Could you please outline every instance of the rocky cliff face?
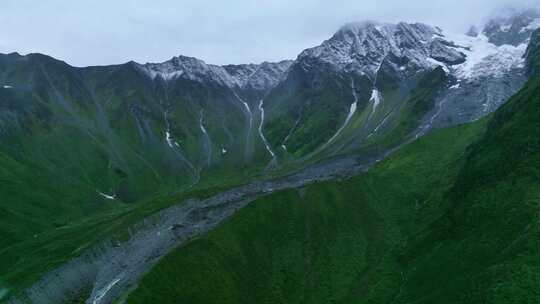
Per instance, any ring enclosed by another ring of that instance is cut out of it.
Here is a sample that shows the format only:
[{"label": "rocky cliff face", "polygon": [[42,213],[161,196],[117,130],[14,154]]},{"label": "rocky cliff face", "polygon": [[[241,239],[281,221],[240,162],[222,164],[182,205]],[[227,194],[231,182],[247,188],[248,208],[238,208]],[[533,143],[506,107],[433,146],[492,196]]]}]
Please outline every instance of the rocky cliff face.
[{"label": "rocky cliff face", "polygon": [[507,12],[490,20],[481,28],[471,28],[467,35],[459,35],[445,34],[446,39],[453,41],[466,56],[466,62],[449,68],[454,78],[448,91],[439,97],[438,119],[433,121],[434,126],[441,127],[474,120],[494,111],[505,101],[522,87],[527,78],[525,74],[525,54],[533,30],[540,27],[539,12],[528,10]]},{"label": "rocky cliff face", "polygon": [[534,30],[540,27],[540,11],[532,10],[508,10],[500,12],[487,22],[482,31],[482,32],[489,40],[489,42],[497,46],[506,45],[518,46],[526,42],[529,38]]},{"label": "rocky cliff face", "polygon": [[196,58],[183,56],[177,56],[168,61],[161,63],[149,63],[142,65],[138,65],[142,71],[148,74],[150,78],[171,81],[178,79],[185,79],[207,83],[214,83],[234,89],[251,89],[261,91],[267,90],[273,87],[280,81],[292,62],[287,60],[275,63],[266,62],[259,64],[230,65],[222,66],[207,64],[203,61]]},{"label": "rocky cliff face", "polygon": [[[504,101],[521,87],[526,79],[524,55],[533,29],[540,26],[535,17],[537,12],[527,11],[493,19],[480,28],[473,28],[466,34],[453,34],[436,27],[417,23],[386,24],[374,22],[355,23],[344,26],[332,37],[319,46],[303,51],[292,65],[285,80],[273,89],[265,102],[269,108],[269,136],[273,146],[286,146],[287,154],[308,155],[322,147],[326,149],[339,144],[339,150],[356,149],[376,145],[390,137],[404,137],[405,133],[397,132],[396,128],[406,129],[408,133],[419,136],[432,129],[475,120],[497,109]],[[429,92],[419,93],[426,84],[425,77],[437,80],[429,85]],[[440,79],[432,73],[438,69],[444,72],[444,79]],[[317,117],[318,112],[326,112],[325,117]],[[280,121],[279,125],[271,121]]]},{"label": "rocky cliff face", "polygon": [[306,69],[327,66],[337,71],[351,72],[367,75],[374,80],[384,60],[392,65],[395,73],[403,73],[408,70],[432,68],[437,65],[435,61],[439,61],[450,65],[461,63],[465,60],[465,55],[453,48],[452,44],[442,39],[442,30],[423,24],[416,23],[382,24],[371,22],[349,24],[341,28],[333,37],[317,47],[302,52],[296,62]]}]

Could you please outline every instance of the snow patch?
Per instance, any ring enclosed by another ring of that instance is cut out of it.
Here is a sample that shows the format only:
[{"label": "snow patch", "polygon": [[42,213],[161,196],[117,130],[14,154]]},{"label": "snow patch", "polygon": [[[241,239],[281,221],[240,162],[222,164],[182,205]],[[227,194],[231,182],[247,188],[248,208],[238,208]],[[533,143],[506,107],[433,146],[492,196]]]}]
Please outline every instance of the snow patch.
[{"label": "snow patch", "polygon": [[259,103],[258,107],[260,114],[260,118],[261,120],[259,125],[258,130],[260,137],[264,144],[266,149],[272,157],[274,159],[275,159],[275,155],[270,146],[265,136],[264,137],[263,129],[265,114],[263,105],[265,100],[261,99]]},{"label": "snow patch", "polygon": [[97,192],[98,194],[105,198],[110,200],[114,200],[116,199],[116,195],[111,195],[98,191]]},{"label": "snow patch", "polygon": [[222,155],[228,154],[227,153],[228,151],[224,148],[222,148],[221,151]]},{"label": "snow patch", "polygon": [[426,60],[434,66],[438,66],[442,67],[442,68],[446,74],[450,74],[450,70],[448,66],[444,63],[439,61],[432,58],[427,58]]},{"label": "snow patch", "polygon": [[248,121],[248,125],[246,133],[246,145],[245,143],[246,149],[246,156],[248,153],[248,148],[250,145],[251,134],[253,129],[253,113],[249,107],[249,105],[233,90],[232,91],[233,93],[236,98],[243,106],[245,110],[245,114]]},{"label": "snow patch", "polygon": [[521,33],[528,31],[533,31],[539,28],[540,28],[540,18],[537,18],[533,20],[528,25],[520,30],[520,34]]},{"label": "snow patch", "polygon": [[[166,129],[165,134],[166,140],[169,146],[169,147],[173,148],[173,140],[171,135],[168,129],[167,131]],[[175,141],[174,144],[178,145]]]},{"label": "snow patch", "polygon": [[502,25],[500,26],[500,30],[504,32],[508,32],[511,29],[512,25],[513,24],[508,24],[506,25]]},{"label": "snow patch", "polygon": [[374,113],[377,107],[380,103],[382,99],[382,95],[381,94],[378,90],[374,88],[372,91],[372,93],[370,99],[373,103],[372,109],[372,113]]},{"label": "snow patch", "polygon": [[107,199],[114,200],[112,199],[116,199],[116,195],[112,195],[98,191],[97,192],[97,193]]},{"label": "snow patch", "polygon": [[99,304],[104,296],[113,288],[122,278],[122,276],[119,277],[115,279],[111,282],[104,288],[100,290],[95,294],[97,294],[92,303],[95,304]]},{"label": "snow patch", "polygon": [[14,88],[12,86],[8,85],[3,85],[4,90],[5,89],[9,89]]},{"label": "snow patch", "polygon": [[449,89],[459,89],[460,87],[460,83],[458,83],[456,84],[451,86]]},{"label": "snow patch", "polygon": [[497,46],[489,42],[489,39],[482,33],[475,37],[464,35],[447,35],[445,36],[458,45],[458,50],[466,55],[466,60],[464,63],[454,66],[454,71],[457,77],[461,79],[468,79],[477,78],[485,76],[502,76],[511,69],[523,66],[525,60],[523,57],[527,47],[525,43],[517,46],[507,45]]},{"label": "snow patch", "polygon": [[168,71],[164,69],[160,69],[159,68],[155,69],[149,69],[148,72],[151,78],[154,79],[158,77],[159,76],[163,78],[164,80],[169,81],[181,76],[183,73],[183,71]]},{"label": "snow patch", "polygon": [[209,166],[211,165],[212,155],[212,145],[210,137],[204,125],[204,111],[205,110],[201,109],[199,121],[199,126],[202,133],[206,142],[207,147],[207,162]]},{"label": "snow patch", "polygon": [[248,104],[234,91],[233,92],[234,96],[238,99],[245,109],[245,113],[249,122],[247,131],[246,136],[246,146],[250,141],[251,135],[253,127],[253,114]]},{"label": "snow patch", "polygon": [[357,104],[358,100],[355,87],[354,80],[351,80],[351,89],[354,100],[350,107],[349,112],[343,124],[336,132],[322,147],[323,148],[324,148],[335,140],[341,133],[346,127],[349,123],[351,119],[356,112],[357,108]]},{"label": "snow patch", "polygon": [[204,127],[203,120],[203,115],[202,113],[199,120],[199,124],[200,128],[204,135],[207,135],[208,134],[206,128]]}]

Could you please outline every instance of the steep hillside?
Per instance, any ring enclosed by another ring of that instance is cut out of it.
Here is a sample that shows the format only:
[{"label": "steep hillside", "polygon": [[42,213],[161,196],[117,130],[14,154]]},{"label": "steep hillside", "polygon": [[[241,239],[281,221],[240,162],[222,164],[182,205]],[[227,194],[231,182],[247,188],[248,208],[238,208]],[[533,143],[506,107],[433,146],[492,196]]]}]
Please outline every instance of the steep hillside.
[{"label": "steep hillside", "polygon": [[[540,299],[537,289],[540,279],[540,226],[538,210],[540,202],[540,153],[540,78],[537,74],[510,101],[488,118],[471,124],[435,132],[406,147],[365,174],[342,182],[320,183],[300,189],[277,193],[258,200],[223,225],[202,238],[194,240],[163,259],[155,269],[146,275],[137,289],[128,297],[128,303],[147,303],[150,299],[161,302],[224,303],[412,303],[537,303]],[[539,58],[532,58],[537,50],[531,48],[528,60],[532,63]]]},{"label": "steep hillside", "polygon": [[483,130],[482,124],[437,132],[409,146],[394,156],[371,169],[369,173],[347,181],[317,184],[301,189],[282,192],[260,199],[244,209],[232,219],[206,236],[191,242],[163,259],[141,282],[138,288],[128,297],[128,303],[146,303],[152,299],[161,302],[212,303],[251,303],[255,301],[265,303],[353,303],[371,300],[375,303],[384,303],[395,296],[402,281],[401,272],[404,268],[395,257],[406,248],[408,236],[426,227],[444,212],[443,190],[449,188],[457,173],[456,163],[467,147]]},{"label": "steep hillside", "polygon": [[[348,174],[382,159],[391,152],[435,129],[477,120],[496,110],[538,70],[538,33],[530,34],[539,25],[534,11],[523,15],[494,19],[479,31],[464,35],[452,35],[439,28],[419,23],[385,24],[369,22],[347,24],[328,40],[301,53],[296,60],[271,63],[217,66],[189,57],[179,56],[165,62],[141,64],[134,62],[119,65],[78,68],[45,55],[0,54],[0,246],[0,299],[29,287],[47,273],[112,235],[125,239],[125,229],[154,213],[191,197],[206,197],[245,183],[284,177],[301,184]],[[430,164],[433,176],[442,175],[439,165],[457,172],[462,167],[456,167],[462,151],[482,129],[482,122],[474,126],[456,129],[464,137],[453,145],[443,138],[425,140],[456,151],[441,165]],[[468,186],[448,177],[446,184],[456,184],[449,197],[469,199]],[[470,165],[463,168],[463,180],[474,180],[478,170],[496,170]],[[450,205],[450,198],[440,198],[440,205]],[[446,131],[437,136],[461,137]],[[521,94],[536,88],[531,83]],[[530,151],[519,142],[516,149]],[[262,187],[259,194],[275,191]],[[444,192],[446,188],[429,190]],[[429,157],[424,152],[417,157]],[[444,214],[446,209],[433,212]],[[327,184],[329,188],[342,186]]]},{"label": "steep hillside", "polygon": [[[75,68],[65,63],[40,54],[26,55],[0,55],[0,185],[0,206],[1,277],[25,281],[24,270],[35,262],[43,266],[48,264],[32,255],[47,240],[47,234],[56,239],[57,233],[110,214],[121,214],[138,207],[132,204],[147,202],[166,195],[189,192],[197,189],[238,184],[264,169],[265,163],[257,159],[264,151],[256,132],[255,121],[240,96],[264,93],[287,67],[288,63],[225,67],[243,81],[237,92],[215,79],[197,80],[192,76],[166,81],[159,75],[153,78],[136,63],[103,67]],[[205,64],[188,58],[172,60],[177,63],[182,60],[189,64],[208,69]],[[79,243],[72,239],[73,250],[91,240],[82,238]],[[52,260],[56,260],[58,247],[48,249]],[[25,262],[25,255],[32,256],[32,263]]]}]

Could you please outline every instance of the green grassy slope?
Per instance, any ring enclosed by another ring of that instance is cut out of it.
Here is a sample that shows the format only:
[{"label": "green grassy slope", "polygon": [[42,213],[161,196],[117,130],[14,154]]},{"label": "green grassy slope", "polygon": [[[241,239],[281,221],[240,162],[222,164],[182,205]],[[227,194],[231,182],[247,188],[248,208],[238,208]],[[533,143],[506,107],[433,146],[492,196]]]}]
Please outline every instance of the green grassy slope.
[{"label": "green grassy slope", "polygon": [[163,259],[157,267],[145,276],[138,288],[128,297],[128,303],[363,303],[539,303],[540,297],[537,288],[540,284],[540,231],[538,214],[540,198],[540,79],[536,78],[490,118],[468,125],[436,132],[412,144],[378,165],[366,174],[347,181],[316,184],[303,189],[280,192],[258,200],[208,235],[192,241]]},{"label": "green grassy slope", "polygon": [[[27,286],[40,275],[79,253],[85,248],[166,205],[177,203],[186,195],[202,189],[213,189],[240,184],[261,170],[265,163],[241,162],[245,158],[243,136],[231,139],[217,131],[229,128],[231,133],[244,135],[245,125],[242,111],[233,107],[230,96],[208,95],[219,90],[203,88],[189,95],[182,91],[192,84],[176,83],[174,87],[177,92],[158,86],[164,84],[151,81],[130,63],[124,65],[78,69],[45,55],[33,54],[26,56],[12,55],[0,55],[0,82],[10,87],[0,86],[0,290],[6,288],[14,293]],[[211,136],[213,153],[209,157],[203,152],[199,122],[200,109],[204,104],[204,124]],[[166,139],[165,110],[168,114],[169,132],[179,146],[170,147]],[[106,199],[99,192],[115,195],[115,200]],[[222,146],[229,152],[225,155],[221,153]],[[225,110],[228,116],[219,117]],[[191,165],[182,159],[187,158]]]},{"label": "green grassy slope", "polygon": [[[222,187],[196,189],[171,196],[165,196],[154,198],[150,201],[143,201],[138,204],[126,204],[118,206],[112,206],[103,210],[98,210],[77,218],[73,217],[67,222],[47,228],[41,231],[33,231],[48,226],[48,219],[37,216],[35,222],[23,222],[3,221],[0,225],[0,229],[9,232],[1,237],[10,236],[11,232],[24,236],[17,240],[6,238],[1,240],[3,245],[0,249],[0,270],[0,291],[5,291],[6,295],[0,292],[0,300],[6,300],[5,296],[13,295],[37,280],[45,273],[77,256],[89,248],[103,240],[113,239],[120,242],[126,240],[128,233],[127,228],[132,226],[143,218],[155,213],[161,209],[180,202],[188,198],[204,199],[234,185],[222,182]],[[69,214],[63,210],[48,208],[49,212]],[[36,210],[37,214],[42,215],[46,213],[41,210]],[[6,208],[1,208],[0,212],[5,212]],[[57,203],[51,202],[57,208]],[[238,180],[231,180],[235,184]],[[24,225],[28,229],[21,229]],[[30,237],[25,236],[30,233]]]},{"label": "green grassy slope", "polygon": [[[347,181],[317,184],[297,191],[293,190],[275,194],[258,200],[209,235],[186,245],[165,258],[157,267],[144,278],[139,287],[129,298],[129,303],[170,302],[203,303],[346,303],[352,297],[361,296],[365,298],[379,296],[378,290],[398,289],[401,282],[400,271],[403,267],[395,256],[406,246],[408,235],[426,226],[444,210],[440,189],[449,188],[457,173],[456,165],[468,144],[482,131],[482,124],[439,132],[417,142],[376,167],[367,174]],[[452,144],[441,145],[444,141]]]},{"label": "green grassy slope", "polygon": [[[270,158],[258,133],[260,117],[255,100],[249,100],[253,114],[251,125],[243,105],[232,90],[213,83],[204,84],[180,78],[171,83],[150,79],[132,63],[103,67],[75,68],[45,55],[33,54],[26,56],[0,54],[0,82],[10,86],[0,88],[0,280],[15,293],[43,273],[122,226],[124,215],[140,209],[156,210],[152,201],[171,195],[170,203],[179,202],[173,198],[180,192],[237,185],[257,177],[261,178]],[[297,102],[312,101],[303,108],[303,121],[291,143],[292,150],[304,151],[295,156],[276,148],[291,129],[281,118],[271,124],[272,108],[270,103],[263,128],[274,147],[282,167],[270,174],[277,176],[305,166],[304,160],[298,161],[297,157],[306,154],[335,132],[344,120],[353,98],[351,78],[337,81],[330,77],[323,90],[314,93],[307,89],[293,92]],[[355,82],[358,98],[365,102],[358,109],[364,109],[372,88],[366,77],[359,77]],[[295,104],[283,103],[287,111],[296,109]],[[106,199],[100,192],[115,196],[115,200]],[[201,120],[209,138],[202,135]],[[316,161],[332,153],[327,153],[311,160]],[[288,121],[295,124],[294,114]],[[329,107],[324,112],[317,106]],[[151,203],[143,207],[138,203]]]},{"label": "green grassy slope", "polygon": [[[486,135],[471,147],[465,163],[449,196],[451,209],[424,233],[416,237],[413,244],[404,257],[411,265],[422,265],[410,272],[410,299],[423,295],[425,301],[443,299],[473,303],[535,303],[540,301],[540,295],[535,287],[540,284],[540,228],[538,218],[540,195],[540,153],[540,79],[536,78],[497,112],[491,120]],[[452,285],[446,287],[426,279],[436,275],[443,278],[451,278]],[[417,290],[413,292],[413,285]]]},{"label": "green grassy slope", "polygon": [[[168,280],[188,286],[183,290],[195,298],[201,296],[189,282],[176,277],[187,253],[212,273],[227,279],[231,287],[213,295],[236,302],[247,297],[289,302],[306,301],[337,301],[384,296],[392,286],[400,286],[396,301],[425,297],[426,301],[440,298],[455,299],[490,266],[499,261],[482,250],[503,250],[505,261],[533,232],[536,210],[536,104],[528,101],[539,95],[534,82],[492,118],[488,134],[465,154],[466,148],[483,132],[483,122],[435,134],[411,146],[364,176],[345,182],[314,185],[300,191],[287,191],[260,200],[215,232],[167,258],[136,291],[133,301],[154,295],[152,283]],[[254,117],[251,128],[242,104],[229,89],[180,79],[172,85],[150,80],[132,64],[78,69],[40,54],[25,56],[13,55],[0,56],[0,79],[13,87],[0,90],[0,300],[23,289],[45,273],[101,240],[124,232],[124,228],[148,215],[192,195],[205,196],[260,176],[270,158],[257,132],[260,120],[256,102],[250,100]],[[275,149],[292,133],[291,151],[275,151],[285,165],[271,176],[277,176],[307,163],[295,161],[331,136],[343,121],[353,99],[352,80],[329,80],[315,96],[308,90],[285,92],[281,99],[286,115],[269,101],[264,129]],[[370,110],[368,102],[372,84],[365,79],[355,79],[359,103],[358,113],[336,141],[336,148],[357,147],[389,110],[396,108],[389,124],[367,142],[367,149],[383,149],[403,140],[417,125],[421,116],[431,109],[436,88],[446,83],[440,68],[425,76],[428,81],[410,82],[403,91],[392,86],[382,94],[389,103],[366,122]],[[441,289],[438,284],[426,282],[438,265],[425,269],[419,266],[432,261],[431,256],[450,263],[440,271],[447,278],[456,278],[458,270],[474,269],[455,282],[455,287]],[[469,290],[467,296],[482,299],[500,276],[486,274],[484,287]],[[466,264],[456,266],[453,257],[462,252],[462,243],[475,248],[466,252],[468,261],[482,261],[477,267]],[[162,293],[164,301],[184,296],[172,288]],[[298,104],[287,101],[319,106],[296,113]],[[192,272],[184,275],[196,281],[201,269],[191,266]],[[203,121],[210,138],[209,146],[198,122]],[[506,275],[518,269],[511,265],[499,271]],[[116,201],[105,199],[99,192],[117,195]],[[350,285],[360,278],[366,287],[358,288]],[[504,235],[493,234],[495,227],[504,227]],[[520,282],[500,288],[523,288]],[[216,248],[228,254],[207,253]],[[210,287],[201,281],[200,291]],[[167,131],[175,143],[167,142]],[[334,154],[335,150],[311,160]],[[306,124],[295,128],[296,120]],[[444,250],[433,247],[438,241]],[[476,248],[476,242],[488,245]],[[293,290],[302,289],[302,297]],[[539,61],[528,61],[532,67]],[[489,220],[477,221],[485,215]],[[337,271],[337,277],[327,275]]]}]

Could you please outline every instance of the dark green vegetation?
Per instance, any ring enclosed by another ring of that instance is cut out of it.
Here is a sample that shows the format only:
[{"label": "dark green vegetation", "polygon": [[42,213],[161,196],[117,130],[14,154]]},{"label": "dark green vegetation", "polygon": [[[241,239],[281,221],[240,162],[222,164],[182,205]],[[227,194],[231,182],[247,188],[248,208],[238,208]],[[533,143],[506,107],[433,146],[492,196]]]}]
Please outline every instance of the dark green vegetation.
[{"label": "dark green vegetation", "polygon": [[[0,300],[5,296],[4,287],[15,292],[27,286],[47,271],[78,254],[84,249],[161,208],[177,203],[188,195],[207,196],[221,188],[239,184],[252,177],[263,166],[245,156],[245,135],[230,139],[222,131],[230,129],[239,134],[245,134],[245,119],[240,106],[233,102],[232,93],[224,88],[190,88],[196,84],[182,80],[170,89],[162,80],[151,81],[134,63],[107,67],[75,68],[47,56],[36,54],[25,56],[10,54],[0,56]],[[207,131],[212,135],[212,154],[207,152],[199,122],[201,114]],[[229,153],[225,155],[220,154],[221,147],[226,147]],[[229,106],[227,118],[219,116]],[[172,135],[171,143],[167,142],[166,130]],[[107,199],[100,192],[116,198]],[[193,94],[184,94],[189,88]]]},{"label": "dark green vegetation", "polygon": [[315,184],[302,189],[281,192],[259,199],[208,235],[192,241],[168,256],[152,271],[145,276],[138,288],[128,298],[129,303],[361,303],[540,303],[540,222],[540,78],[536,77],[491,117],[471,124],[435,132],[406,147],[365,174],[346,181]]},{"label": "dark green vegetation", "polygon": [[527,63],[527,69],[529,74],[534,75],[540,73],[540,31],[536,30],[538,31],[533,32],[531,38],[530,42],[528,46],[526,55]]},{"label": "dark green vegetation", "polygon": [[[102,240],[160,208],[176,203],[195,192],[205,195],[257,178],[275,177],[303,167],[307,164],[344,151],[342,147],[361,142],[390,111],[394,115],[389,126],[370,140],[370,144],[384,150],[388,145],[398,143],[418,122],[414,115],[423,115],[432,108],[432,92],[445,81],[438,76],[435,85],[419,88],[425,82],[402,84],[407,94],[397,95],[397,84],[388,85],[387,105],[380,105],[382,111],[369,120],[371,83],[365,75],[354,80],[355,91],[358,95],[358,110],[343,134],[336,138],[337,145],[320,153],[319,148],[341,126],[354,99],[352,79],[334,74],[324,76],[325,84],[316,90],[308,85],[310,76],[290,74],[291,79],[273,90],[268,97],[268,113],[263,128],[278,155],[280,167],[272,172],[264,172],[271,158],[258,133],[261,115],[257,104],[269,88],[259,89],[232,88],[214,79],[193,80],[184,78],[169,80],[149,77],[138,64],[132,62],[115,66],[76,68],[42,54],[0,55],[0,196],[0,289],[7,288],[13,293],[29,285],[47,271],[77,255],[97,241]],[[402,132],[385,143],[376,145],[394,128],[400,128]],[[286,136],[294,133],[286,143],[291,149],[291,155],[279,147]],[[410,117],[411,123],[404,127],[401,123]],[[243,100],[249,105],[250,113],[246,110]],[[302,158],[309,154],[316,154],[310,159]],[[301,109],[297,114],[291,112],[294,108]],[[441,71],[428,72],[429,77]]]},{"label": "dark green vegetation", "polygon": [[[403,142],[420,125],[421,121],[434,107],[437,94],[447,83],[447,76],[441,68],[416,73],[404,79],[395,79],[394,72],[385,68],[386,62],[376,76],[376,85],[380,94],[380,101],[376,107],[372,94],[374,86],[373,81],[366,75],[359,76],[352,74],[337,74],[330,69],[326,70],[318,65],[311,71],[297,65],[292,66],[287,79],[268,95],[265,100],[268,105],[268,121],[265,128],[269,141],[277,150],[280,157],[286,159],[318,159],[339,154],[366,152],[374,149],[383,150]],[[342,131],[332,142],[328,142],[343,125],[354,101],[357,101],[356,111]],[[280,147],[286,145],[286,152]]]},{"label": "dark green vegetation", "polygon": [[[187,198],[205,198],[224,190],[224,188],[213,187],[202,190],[195,190],[171,196],[156,197],[149,201],[142,201],[137,204],[130,205],[122,204],[114,207],[109,203],[108,208],[100,211],[95,210],[84,216],[72,217],[69,222],[62,223],[47,229],[39,232],[40,224],[47,228],[49,219],[56,217],[45,218],[45,211],[40,212],[37,218],[42,221],[34,224],[15,222],[2,222],[1,226],[6,236],[17,232],[22,235],[36,231],[31,237],[22,237],[18,240],[8,239],[2,239],[2,248],[0,252],[0,267],[3,271],[0,282],[0,290],[4,288],[12,293],[18,291],[35,281],[48,271],[77,256],[87,249],[103,240],[111,238],[122,241],[128,237],[126,228],[132,226],[143,218],[155,213],[161,209],[182,201]],[[47,208],[47,211],[52,213],[56,212],[63,215],[68,214],[63,210]],[[222,186],[227,187],[233,186],[224,182]],[[26,226],[28,230],[20,229]],[[2,214],[6,219],[8,215]],[[6,296],[0,292],[0,296]]]},{"label": "dark green vegetation", "polygon": [[[329,157],[377,157],[413,138],[430,120],[439,94],[447,92],[455,81],[440,68],[402,65],[407,61],[385,55],[373,75],[336,67],[314,57],[301,62],[217,67],[192,58],[178,57],[159,65],[142,65],[132,62],[115,66],[76,68],[45,55],[0,55],[0,247],[0,301],[19,292],[49,271],[106,239],[127,240],[127,229],[154,212],[190,197],[206,197],[247,181],[282,176]],[[411,145],[365,175],[347,181],[316,184],[303,189],[280,192],[258,200],[220,228],[174,252],[144,279],[129,301],[164,302],[181,299],[191,302],[413,302],[495,302],[508,297],[523,302],[521,297],[536,296],[526,291],[536,283],[536,238],[538,122],[538,80],[534,80],[491,119],[435,133]],[[527,53],[528,75],[538,73],[538,32]],[[252,83],[243,80],[259,73]],[[85,286],[76,297],[89,293]],[[404,43],[405,50],[416,44]]]}]

